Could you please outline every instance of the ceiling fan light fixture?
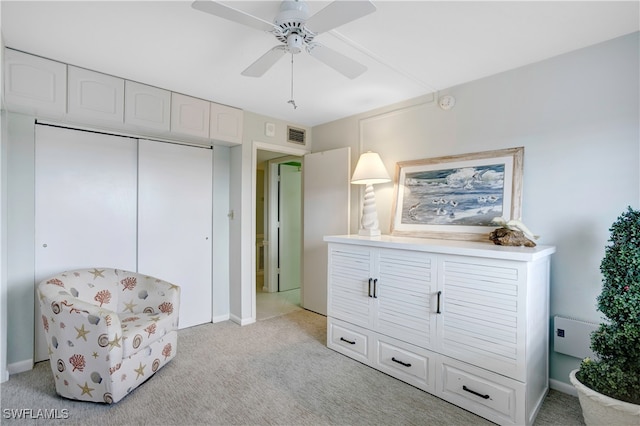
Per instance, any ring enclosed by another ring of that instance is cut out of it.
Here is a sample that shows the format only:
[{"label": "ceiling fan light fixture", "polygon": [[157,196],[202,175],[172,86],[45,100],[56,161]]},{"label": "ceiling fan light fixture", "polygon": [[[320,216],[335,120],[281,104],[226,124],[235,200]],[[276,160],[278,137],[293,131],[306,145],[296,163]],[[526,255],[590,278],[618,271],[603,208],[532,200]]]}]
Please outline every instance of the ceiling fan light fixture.
[{"label": "ceiling fan light fixture", "polygon": [[304,39],[298,34],[296,33],[292,33],[288,35],[287,40],[287,46],[290,53],[296,54],[301,52],[303,48],[304,43]]}]

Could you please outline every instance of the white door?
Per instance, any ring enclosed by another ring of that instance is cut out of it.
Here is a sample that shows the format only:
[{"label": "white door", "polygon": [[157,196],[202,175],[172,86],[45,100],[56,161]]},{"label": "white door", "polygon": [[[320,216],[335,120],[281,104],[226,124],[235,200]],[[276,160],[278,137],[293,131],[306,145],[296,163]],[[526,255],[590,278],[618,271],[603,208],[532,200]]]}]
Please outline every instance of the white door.
[{"label": "white door", "polygon": [[304,155],[303,180],[303,191],[304,195],[303,212],[304,234],[303,283],[301,299],[303,308],[325,315],[327,314],[327,245],[323,240],[324,235],[343,235],[349,233],[350,195],[350,176],[351,172],[350,157],[350,147]]},{"label": "white door", "polygon": [[301,276],[302,218],[302,200],[301,163],[293,161],[279,164],[279,179],[278,216],[279,225],[278,252],[279,272],[278,291],[285,291],[300,288]]},{"label": "white door", "polygon": [[[129,138],[41,125],[36,125],[35,152],[35,283],[66,270],[91,267],[109,267],[136,271],[136,236],[137,140]],[[39,303],[36,298],[35,347],[35,361],[48,359],[48,350],[42,326]]]},{"label": "white door", "polygon": [[212,152],[210,148],[189,146],[144,140],[139,140],[138,246],[138,271],[173,283],[181,287],[180,319],[179,323],[180,329],[212,321]]}]

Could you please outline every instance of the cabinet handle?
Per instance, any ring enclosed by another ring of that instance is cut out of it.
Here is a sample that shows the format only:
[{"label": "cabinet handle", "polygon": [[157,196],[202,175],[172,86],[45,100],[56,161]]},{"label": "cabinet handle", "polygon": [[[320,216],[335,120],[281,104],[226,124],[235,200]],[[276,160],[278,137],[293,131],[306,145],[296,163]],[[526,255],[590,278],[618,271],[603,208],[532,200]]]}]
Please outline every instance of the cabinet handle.
[{"label": "cabinet handle", "polygon": [[480,397],[484,399],[489,399],[491,395],[485,394],[484,395],[480,393],[470,389],[465,386],[467,385],[463,385],[463,390],[464,390],[475,395]]},{"label": "cabinet handle", "polygon": [[372,297],[372,278],[369,278],[368,283],[368,296],[371,297]]},{"label": "cabinet handle", "polygon": [[348,340],[343,337],[342,338],[341,336],[340,341],[343,341],[349,344],[353,345],[357,342],[349,340]]},{"label": "cabinet handle", "polygon": [[436,312],[437,314],[441,314],[441,299],[442,291],[438,291],[437,294],[437,308]]},{"label": "cabinet handle", "polygon": [[391,358],[392,361],[397,363],[405,367],[411,367],[411,363],[406,363],[402,361],[397,359],[394,357]]},{"label": "cabinet handle", "polygon": [[377,283],[378,279],[374,279],[373,282],[373,298],[377,298]]}]

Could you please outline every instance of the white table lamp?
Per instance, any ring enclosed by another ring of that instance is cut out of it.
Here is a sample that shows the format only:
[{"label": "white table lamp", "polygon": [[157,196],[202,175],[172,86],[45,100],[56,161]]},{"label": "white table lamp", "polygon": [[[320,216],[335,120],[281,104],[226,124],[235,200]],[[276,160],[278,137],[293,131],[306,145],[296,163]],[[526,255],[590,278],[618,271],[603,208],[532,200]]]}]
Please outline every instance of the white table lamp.
[{"label": "white table lamp", "polygon": [[389,182],[391,180],[383,163],[379,155],[373,152],[366,152],[360,156],[351,180],[351,184],[366,184],[363,205],[363,212],[361,220],[361,227],[359,231],[359,235],[368,236],[380,236],[381,233],[378,227],[378,222],[375,198],[373,184]]}]

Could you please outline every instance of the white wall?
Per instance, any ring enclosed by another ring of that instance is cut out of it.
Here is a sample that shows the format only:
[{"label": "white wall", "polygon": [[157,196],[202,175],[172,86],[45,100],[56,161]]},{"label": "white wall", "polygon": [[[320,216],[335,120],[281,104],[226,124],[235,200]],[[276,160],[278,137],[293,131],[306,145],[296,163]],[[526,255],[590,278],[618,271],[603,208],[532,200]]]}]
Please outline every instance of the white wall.
[{"label": "white wall", "polygon": [[7,229],[7,210],[6,195],[7,187],[6,183],[7,177],[7,165],[6,154],[7,146],[6,142],[7,136],[5,121],[6,121],[6,112],[3,110],[0,111],[0,383],[8,380],[7,361],[7,295],[6,256],[7,241],[6,237]]},{"label": "white wall", "polygon": [[[608,238],[608,228],[627,206],[640,207],[639,37],[637,33],[531,65],[451,88],[446,91],[458,101],[452,110],[444,111],[437,106],[432,96],[423,97],[367,113],[314,127],[314,152],[346,145],[353,148],[352,160],[355,164],[360,153],[369,150],[379,152],[390,174],[395,175],[395,162],[521,146],[525,147],[524,161],[523,222],[543,238],[538,243],[557,246],[557,253],[553,255],[551,277],[551,316],[558,314],[596,322],[602,317],[594,307],[602,284],[599,266]],[[374,186],[382,233],[389,233],[393,183]],[[554,380],[567,383],[570,370],[576,367],[581,360],[552,352],[550,376]],[[352,232],[356,232],[361,191],[352,191]]]},{"label": "white wall", "polygon": [[35,217],[34,196],[35,181],[34,158],[35,148],[34,118],[19,114],[8,113],[6,122],[8,139],[2,143],[7,143],[6,159],[7,163],[7,191],[6,195],[7,211],[7,255],[6,259],[7,275],[7,363],[11,369],[20,371],[31,367],[33,356],[34,312]]},{"label": "white wall", "polygon": [[[257,149],[276,151],[294,155],[302,155],[311,149],[311,128],[244,111],[243,145],[232,148],[231,161],[231,208],[234,212],[234,218],[231,222],[230,267],[230,297],[231,319],[240,324],[249,324],[255,321],[255,178],[257,165],[256,158]],[[307,141],[305,146],[287,142],[287,124],[306,130]],[[266,136],[265,127],[267,122],[275,125],[275,136]]]},{"label": "white wall", "polygon": [[242,273],[243,262],[242,261],[242,244],[243,238],[241,222],[243,183],[243,145],[231,148],[230,163],[231,176],[230,179],[230,233],[229,256],[230,261],[229,265],[230,271],[229,291],[230,301],[230,318],[235,322],[242,323],[243,315],[250,317],[250,313],[243,312],[242,301],[242,285],[244,277]]},{"label": "white wall", "polygon": [[[6,195],[7,187],[6,183],[7,173],[7,161],[6,156],[7,144],[6,142],[7,138],[6,113],[4,110],[4,91],[0,89],[0,383],[8,380],[7,361],[7,294],[6,257],[7,249],[6,231],[7,233],[7,214]],[[0,82],[4,82],[4,40],[2,34],[0,34]]]},{"label": "white wall", "polygon": [[230,203],[230,160],[231,152],[229,147],[223,146],[213,146],[213,153],[214,162],[213,167],[213,195],[214,203],[212,223],[213,235],[214,233],[212,256],[213,277],[212,290],[213,297],[212,304],[212,321],[216,322],[229,319],[230,315],[229,277],[230,273],[229,266],[229,248],[230,220],[228,216]]}]

